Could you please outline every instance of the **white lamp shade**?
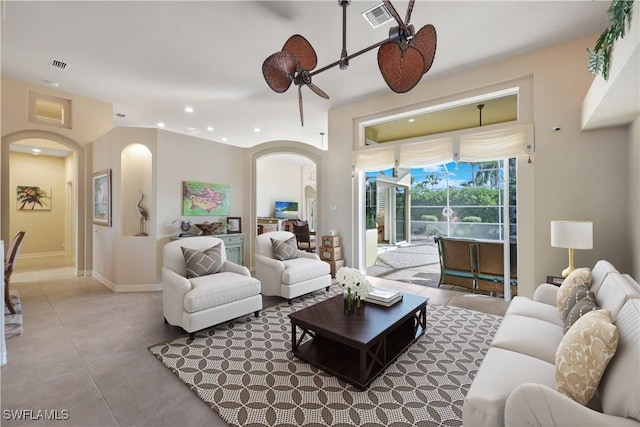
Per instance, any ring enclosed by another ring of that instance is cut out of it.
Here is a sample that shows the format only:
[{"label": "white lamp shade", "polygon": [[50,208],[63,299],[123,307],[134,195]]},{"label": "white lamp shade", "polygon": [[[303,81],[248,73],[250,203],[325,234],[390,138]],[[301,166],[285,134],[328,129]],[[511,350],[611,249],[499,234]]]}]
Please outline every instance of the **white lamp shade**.
[{"label": "white lamp shade", "polygon": [[592,249],[593,245],[593,223],[588,221],[551,221],[551,246],[553,247],[577,249]]}]

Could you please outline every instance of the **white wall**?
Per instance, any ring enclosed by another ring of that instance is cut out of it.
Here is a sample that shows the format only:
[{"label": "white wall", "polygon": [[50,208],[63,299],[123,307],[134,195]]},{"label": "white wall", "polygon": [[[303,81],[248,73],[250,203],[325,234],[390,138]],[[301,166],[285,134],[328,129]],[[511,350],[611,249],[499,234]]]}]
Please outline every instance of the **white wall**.
[{"label": "white wall", "polygon": [[256,210],[258,217],[271,217],[274,215],[275,201],[281,201],[298,202],[301,215],[303,206],[302,169],[301,164],[292,161],[290,155],[285,156],[278,154],[268,155],[257,160],[256,171],[257,175]]},{"label": "white wall", "polygon": [[[329,116],[329,150],[325,153],[321,199],[325,200],[321,213],[324,220],[321,233],[336,227],[342,232],[347,265],[355,258],[353,241],[355,208],[351,173],[353,148],[357,137],[354,121],[360,118],[395,110],[409,110],[415,105],[451,97],[529,75],[533,75],[533,117],[535,125],[536,152],[533,161],[534,194],[532,207],[519,213],[524,220],[533,224],[532,240],[519,243],[519,262],[534,266],[531,276],[520,280],[520,294],[531,295],[537,284],[543,282],[548,274],[558,274],[568,263],[566,251],[550,247],[550,220],[555,219],[589,219],[594,221],[594,249],[590,251],[576,251],[576,266],[593,266],[598,259],[608,259],[623,272],[631,268],[631,242],[628,231],[629,224],[628,193],[622,189],[628,186],[628,128],[619,128],[580,132],[580,107],[593,77],[587,72],[585,49],[595,43],[595,35],[548,48],[543,50],[446,76],[426,76],[421,84],[407,94],[399,95],[388,92],[331,110]],[[552,132],[551,126],[561,126],[561,132]]]}]

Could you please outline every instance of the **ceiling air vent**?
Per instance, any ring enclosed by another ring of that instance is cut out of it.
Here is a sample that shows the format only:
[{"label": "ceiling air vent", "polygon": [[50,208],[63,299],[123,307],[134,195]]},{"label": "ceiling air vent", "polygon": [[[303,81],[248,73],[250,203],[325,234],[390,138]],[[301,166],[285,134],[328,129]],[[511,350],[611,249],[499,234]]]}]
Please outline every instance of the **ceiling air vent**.
[{"label": "ceiling air vent", "polygon": [[362,13],[363,17],[366,19],[373,28],[377,28],[385,24],[393,19],[393,18],[385,6],[381,3],[373,8],[366,11]]},{"label": "ceiling air vent", "polygon": [[57,68],[63,70],[65,70],[68,65],[66,62],[59,60],[55,59],[51,59],[50,64],[52,67]]}]

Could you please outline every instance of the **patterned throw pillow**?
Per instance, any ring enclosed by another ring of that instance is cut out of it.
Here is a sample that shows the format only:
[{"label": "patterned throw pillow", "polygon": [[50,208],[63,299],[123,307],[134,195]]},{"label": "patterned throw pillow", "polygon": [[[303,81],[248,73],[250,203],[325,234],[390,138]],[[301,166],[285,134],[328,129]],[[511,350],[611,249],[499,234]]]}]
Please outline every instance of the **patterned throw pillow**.
[{"label": "patterned throw pillow", "polygon": [[204,252],[189,248],[181,247],[183,255],[185,259],[186,267],[186,275],[187,279],[213,274],[218,272],[223,268],[221,243],[218,244],[204,251]]},{"label": "patterned throw pillow", "polygon": [[273,249],[273,255],[275,259],[282,261],[292,259],[297,257],[298,248],[297,247],[297,242],[295,236],[294,236],[284,241],[282,241],[271,238],[272,245]]},{"label": "patterned throw pillow", "polygon": [[575,287],[569,294],[564,304],[563,309],[562,318],[566,319],[568,314],[577,302],[581,301],[582,299],[587,298],[592,299],[595,305],[595,295],[590,289],[587,285],[582,284]]},{"label": "patterned throw pillow", "polygon": [[574,304],[568,313],[564,320],[564,333],[566,334],[572,325],[581,317],[588,312],[599,309],[598,308],[595,301],[587,297],[581,300]]},{"label": "patterned throw pillow", "polygon": [[591,400],[597,388],[605,369],[614,355],[618,344],[618,333],[617,328],[612,322],[611,313],[607,310],[602,309],[588,312],[578,319],[564,336],[557,350],[555,361],[557,390],[584,406]]},{"label": "patterned throw pillow", "polygon": [[557,308],[560,316],[563,312],[564,304],[570,293],[576,286],[583,284],[590,288],[592,278],[590,268],[577,268],[565,278],[558,291],[557,296]]}]

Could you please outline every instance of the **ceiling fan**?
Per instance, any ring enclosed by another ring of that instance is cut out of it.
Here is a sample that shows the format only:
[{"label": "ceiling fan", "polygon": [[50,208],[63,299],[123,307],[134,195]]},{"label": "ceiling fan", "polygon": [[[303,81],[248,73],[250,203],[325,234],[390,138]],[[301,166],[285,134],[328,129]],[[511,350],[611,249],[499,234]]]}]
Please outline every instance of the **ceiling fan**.
[{"label": "ceiling fan", "polygon": [[313,71],[317,65],[317,56],[312,46],[303,36],[296,34],[288,39],[281,50],[269,56],[262,65],[263,76],[271,89],[278,93],[284,93],[294,82],[298,89],[298,97],[301,125],[304,125],[302,94],[302,86],[307,86],[316,94],[326,99],[330,98],[324,91],[312,83],[312,77],[337,65],[342,69],[348,69],[349,60],[378,47],[378,66],[383,77],[390,89],[397,93],[406,93],[417,85],[423,75],[431,68],[435,55],[437,40],[436,30],[432,24],[425,25],[416,33],[413,25],[409,24],[415,0],[409,0],[404,22],[389,0],[383,0],[383,4],[398,24],[390,29],[388,38],[350,55],[346,51],[346,9],[352,0],[337,0],[343,11],[343,31],[341,56],[339,60]]}]

